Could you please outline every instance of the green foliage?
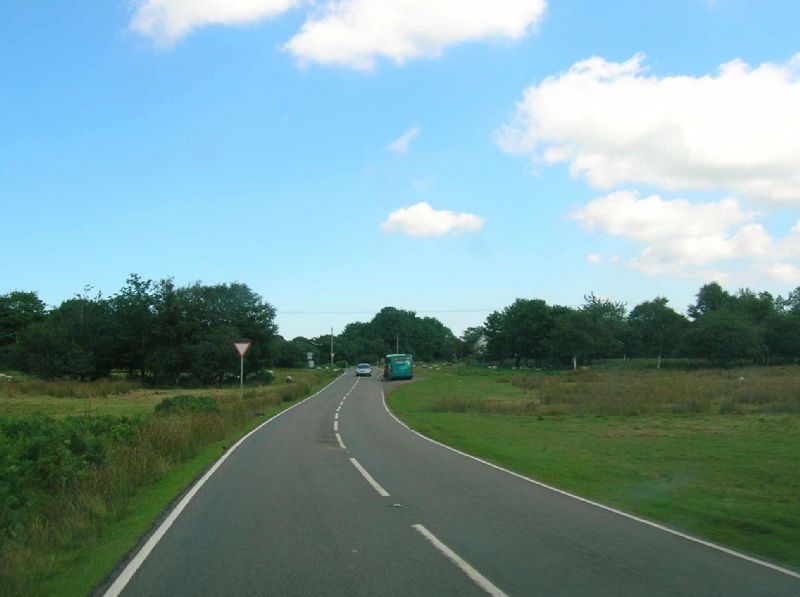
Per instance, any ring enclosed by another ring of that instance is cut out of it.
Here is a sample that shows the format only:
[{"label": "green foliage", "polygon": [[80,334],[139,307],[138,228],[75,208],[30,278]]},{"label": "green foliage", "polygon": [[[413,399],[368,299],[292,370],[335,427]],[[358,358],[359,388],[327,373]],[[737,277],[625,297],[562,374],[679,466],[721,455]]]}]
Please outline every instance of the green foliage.
[{"label": "green foliage", "polygon": [[[387,354],[398,352],[412,354],[416,360],[448,360],[459,356],[460,342],[449,329],[436,319],[431,317],[419,317],[412,311],[403,310],[392,307],[384,307],[369,323],[359,322],[348,324],[340,335],[334,338],[334,354],[337,362],[346,361],[350,363],[363,362],[375,362],[381,359]],[[330,334],[312,339],[313,347],[309,352],[314,352],[320,362],[328,362],[330,355]]]},{"label": "green foliage", "polygon": [[[132,520],[143,530],[159,512],[130,511],[144,488],[161,489],[160,481],[202,452],[205,448],[226,438],[233,439],[264,419],[262,415],[277,412],[286,402],[308,394],[314,384],[326,383],[331,376],[323,371],[295,373],[295,383],[250,386],[241,401],[235,390],[217,390],[219,411],[183,410],[179,416],[65,418],[61,420],[38,416],[0,419],[0,595],[52,594],[58,591],[65,574],[83,589],[69,594],[86,594],[114,562],[91,551],[107,549],[109,536],[118,537],[130,532]],[[138,537],[133,533],[126,539],[117,539],[116,560],[132,547]],[[195,476],[191,473],[163,504],[167,503]],[[97,400],[107,409],[115,400]],[[218,448],[206,462],[210,463],[220,453]],[[62,397],[49,403],[67,402]]]},{"label": "green foliage", "polygon": [[161,415],[195,413],[218,413],[220,409],[217,401],[210,397],[202,396],[179,395],[179,396],[166,398],[155,406],[155,413]]},{"label": "green foliage", "polygon": [[276,331],[274,308],[243,284],[238,283],[207,286],[197,283],[184,287],[176,287],[170,278],[155,283],[132,274],[120,292],[109,299],[88,296],[90,288],[47,313],[34,293],[16,293],[0,296],[0,367],[9,367],[19,361],[25,370],[45,379],[68,378],[86,380],[110,376],[112,369],[121,369],[133,377],[155,384],[209,385],[232,381],[238,372],[238,357],[233,348],[233,341],[247,338],[252,342],[245,364],[246,372],[257,371],[271,364],[273,337]]},{"label": "green foliage", "polygon": [[45,305],[38,297],[36,292],[14,291],[0,296],[0,346],[15,343],[17,334],[31,324],[44,318],[45,314]]},{"label": "green foliage", "polygon": [[716,310],[705,314],[695,322],[686,334],[685,341],[688,353],[692,356],[707,358],[719,365],[727,365],[734,362],[743,361],[756,358],[763,353],[759,331],[755,324],[740,313],[726,310]]},{"label": "green foliage", "polygon": [[635,349],[627,351],[630,356],[651,357],[673,356],[677,351],[684,333],[688,325],[688,320],[676,312],[667,305],[668,299],[660,296],[651,301],[646,301],[636,306],[628,316],[628,323],[636,342]]},{"label": "green foliage", "polygon": [[113,347],[115,336],[115,322],[111,315],[110,305],[98,295],[94,299],[82,294],[49,312],[45,318],[31,324],[19,337],[20,348],[25,354],[26,369],[47,380],[65,376],[80,379],[94,379],[109,376],[113,362]]},{"label": "green foliage", "polygon": [[512,363],[517,367],[573,367],[590,365],[600,360],[633,357],[655,357],[659,368],[663,357],[694,358],[694,366],[728,366],[733,363],[750,362],[764,364],[794,363],[800,360],[800,287],[785,298],[743,289],[732,295],[716,283],[705,284],[698,292],[695,303],[687,308],[692,321],[668,307],[668,300],[662,296],[636,305],[627,317],[624,304],[600,298],[592,293],[584,297],[584,305],[578,309],[555,305],[549,306],[540,300],[517,299],[508,308],[490,313],[481,329],[487,343],[486,357],[496,363]]},{"label": "green foliage", "polygon": [[331,349],[337,363],[376,362],[391,352],[411,353],[417,362],[463,360],[471,362],[490,362],[528,368],[589,366],[602,360],[631,357],[672,358],[690,357],[719,366],[749,360],[766,364],[800,361],[800,287],[784,297],[743,289],[731,294],[715,282],[704,285],[688,309],[689,318],[673,310],[664,296],[640,303],[627,316],[625,304],[588,293],[581,308],[549,305],[544,300],[519,298],[503,309],[489,314],[483,325],[467,329],[460,340],[437,319],[394,307],[384,307],[368,322],[352,322],[331,342],[331,335],[287,340],[276,334],[275,309],[242,283],[177,287],[170,278],[155,282],[131,275],[122,289],[109,299],[89,296],[89,289],[48,312],[35,293],[16,292],[0,296],[0,368],[19,368],[45,379],[67,378],[91,380],[109,376],[113,368],[152,385],[191,387],[236,383],[240,361],[231,344],[238,339],[250,339],[251,347],[244,364],[246,379],[260,379],[260,373],[272,366],[305,368],[309,352],[319,364],[329,362]]},{"label": "green foliage", "polygon": [[316,345],[306,338],[301,337],[297,337],[290,341],[285,340],[280,336],[276,336],[274,351],[274,362],[277,367],[288,368],[300,368],[307,367],[307,353],[310,352],[315,355],[315,359],[319,359],[321,356]]},{"label": "green foliage", "polygon": [[0,417],[0,537],[12,535],[39,508],[56,492],[63,492],[76,485],[94,468],[105,462],[110,445],[117,443],[130,443],[143,422],[139,417],[69,417],[59,420],[44,416],[19,419]]}]

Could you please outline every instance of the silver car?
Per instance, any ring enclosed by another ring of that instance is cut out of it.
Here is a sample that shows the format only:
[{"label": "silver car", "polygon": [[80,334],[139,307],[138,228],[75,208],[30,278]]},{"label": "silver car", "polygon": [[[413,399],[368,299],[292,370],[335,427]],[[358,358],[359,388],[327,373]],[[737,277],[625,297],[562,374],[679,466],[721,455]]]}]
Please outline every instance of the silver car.
[{"label": "silver car", "polygon": [[356,367],[355,373],[357,377],[360,376],[372,376],[371,370],[371,366],[367,363],[359,363]]}]

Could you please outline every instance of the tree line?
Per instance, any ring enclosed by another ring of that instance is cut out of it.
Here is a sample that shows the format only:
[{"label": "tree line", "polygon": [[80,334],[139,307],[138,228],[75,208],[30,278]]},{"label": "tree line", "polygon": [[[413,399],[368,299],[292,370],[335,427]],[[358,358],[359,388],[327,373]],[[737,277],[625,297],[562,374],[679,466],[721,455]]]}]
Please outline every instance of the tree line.
[{"label": "tree line", "polygon": [[[340,334],[334,336],[333,341],[334,362],[340,365],[361,362],[375,363],[388,354],[397,352],[413,355],[415,359],[425,361],[438,361],[451,359],[458,354],[460,341],[452,331],[435,318],[418,316],[415,312],[391,307],[384,307],[368,322],[356,322],[346,325]],[[312,353],[319,364],[329,362],[331,350],[331,334],[311,338],[298,337],[288,341],[278,337],[275,349],[275,364],[282,367],[305,366],[307,353]]]},{"label": "tree line", "polygon": [[[386,306],[369,321],[350,323],[332,339],[335,364],[379,361],[386,353],[411,353],[416,360],[437,361],[464,358],[485,363],[507,363],[519,367],[578,367],[600,359],[639,358],[680,358],[702,359],[721,366],[736,362],[772,363],[795,362],[800,356],[800,287],[785,297],[743,289],[731,294],[715,282],[702,286],[684,315],[672,308],[664,296],[642,302],[628,312],[626,304],[588,294],[580,308],[549,304],[539,299],[517,299],[509,306],[491,313],[482,325],[466,329],[460,338],[434,317],[419,317],[415,312]],[[91,294],[91,287],[49,310],[35,292],[14,291],[0,296],[0,369],[17,369],[45,378],[98,379],[119,370],[152,385],[205,385],[237,380],[238,358],[232,347],[235,340],[248,339],[253,343],[245,361],[247,375],[269,378],[268,367],[305,367],[310,352],[318,365],[330,362],[331,334],[287,340],[278,334],[273,307],[243,283],[204,285],[199,282],[178,288],[170,278],[154,282],[132,274],[120,291],[109,297]]]},{"label": "tree line", "polygon": [[628,311],[624,303],[598,297],[592,293],[584,297],[584,304],[577,308],[553,305],[537,299],[517,299],[512,305],[490,314],[482,326],[467,329],[462,336],[468,355],[491,362],[512,361],[515,366],[533,366],[578,367],[599,359],[634,358],[654,358],[660,367],[662,358],[677,357],[706,360],[717,366],[740,362],[762,363],[795,362],[800,356],[800,288],[794,290],[785,298],[765,292],[756,293],[746,288],[730,294],[717,283],[713,282],[703,286],[685,315],[674,310],[663,296],[643,302]]},{"label": "tree line", "polygon": [[169,278],[154,283],[133,273],[119,292],[108,298],[91,294],[91,287],[49,310],[35,292],[16,291],[0,296],[0,368],[22,370],[46,379],[66,377],[87,380],[110,376],[112,370],[119,370],[150,384],[203,384],[220,383],[238,369],[238,357],[233,348],[233,341],[247,338],[253,343],[245,361],[248,372],[257,374],[271,363],[274,337],[277,331],[274,308],[245,285],[239,283],[212,285],[193,284],[179,287]]}]

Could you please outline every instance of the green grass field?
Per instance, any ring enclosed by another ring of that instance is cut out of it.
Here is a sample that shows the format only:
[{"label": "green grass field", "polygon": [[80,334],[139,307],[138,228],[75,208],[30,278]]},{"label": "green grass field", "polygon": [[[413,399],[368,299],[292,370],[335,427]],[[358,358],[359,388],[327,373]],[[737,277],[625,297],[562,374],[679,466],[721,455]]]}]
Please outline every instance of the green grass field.
[{"label": "green grass field", "polygon": [[389,397],[390,406],[406,423],[428,436],[551,485],[795,568],[800,568],[800,415],[797,408],[800,391],[800,368],[757,369],[691,372],[585,371],[555,375],[477,370],[418,371],[419,382],[398,387]]},{"label": "green grass field", "polygon": [[[0,471],[0,497],[19,508],[20,504],[6,490],[12,486],[23,492],[26,500],[19,512],[25,516],[24,525],[6,526],[0,533],[0,595],[86,595],[138,541],[165,508],[223,453],[225,447],[259,424],[330,382],[334,373],[321,371],[291,371],[293,383],[282,382],[287,372],[276,372],[276,383],[246,388],[241,400],[237,388],[190,391],[146,390],[126,382],[56,382],[51,384],[25,379],[0,387],[0,421],[13,432],[16,422],[30,421],[39,437],[35,446],[42,459],[36,469],[49,470],[63,465],[54,456],[52,441],[42,434],[58,426],[39,419],[43,414],[69,424],[68,416],[84,417],[90,411],[93,420],[100,421],[104,415],[143,416],[133,435],[124,443],[106,441],[105,455],[95,464],[71,464],[75,476],[51,493],[31,488],[42,479],[14,476],[14,470],[21,461],[9,461],[11,468]],[[211,397],[219,407],[218,413],[181,412],[159,416],[154,414],[156,404],[175,395]]]}]

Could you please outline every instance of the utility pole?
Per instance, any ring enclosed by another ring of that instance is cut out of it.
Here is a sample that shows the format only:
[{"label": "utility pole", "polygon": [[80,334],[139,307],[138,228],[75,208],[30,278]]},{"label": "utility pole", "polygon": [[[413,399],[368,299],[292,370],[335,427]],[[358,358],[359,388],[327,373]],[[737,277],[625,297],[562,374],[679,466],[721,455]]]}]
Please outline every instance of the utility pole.
[{"label": "utility pole", "polygon": [[396,334],[396,354],[399,354],[399,334]]},{"label": "utility pole", "polygon": [[330,350],[331,366],[333,366],[334,362],[333,340],[333,328],[331,328],[330,343]]}]

